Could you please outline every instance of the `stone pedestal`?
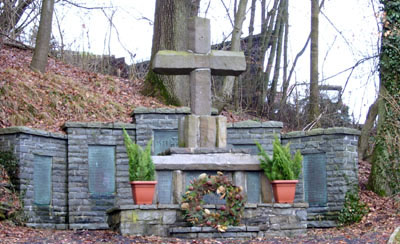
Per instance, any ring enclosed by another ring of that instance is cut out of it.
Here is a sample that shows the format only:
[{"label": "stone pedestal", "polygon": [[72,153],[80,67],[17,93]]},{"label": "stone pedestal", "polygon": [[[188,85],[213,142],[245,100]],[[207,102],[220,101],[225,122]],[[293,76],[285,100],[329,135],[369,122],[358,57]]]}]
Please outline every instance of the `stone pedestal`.
[{"label": "stone pedestal", "polygon": [[227,144],[227,126],[227,120],[225,116],[194,115],[188,115],[179,121],[179,134],[178,132],[179,139],[178,139],[180,147],[195,148],[201,147],[202,148],[225,148]]}]

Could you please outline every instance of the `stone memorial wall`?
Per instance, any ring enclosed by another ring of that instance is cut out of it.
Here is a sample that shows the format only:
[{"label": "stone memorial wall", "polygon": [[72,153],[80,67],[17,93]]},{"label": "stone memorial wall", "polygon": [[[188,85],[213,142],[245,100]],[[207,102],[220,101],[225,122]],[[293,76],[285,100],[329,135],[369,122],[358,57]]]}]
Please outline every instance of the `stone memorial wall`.
[{"label": "stone memorial wall", "polygon": [[338,212],[343,207],[346,192],[353,187],[358,185],[358,168],[357,145],[360,132],[358,130],[346,128],[330,128],[326,129],[315,129],[308,132],[293,132],[281,135],[283,144],[290,143],[292,151],[300,150],[304,158],[303,165],[303,173],[300,178],[296,188],[296,201],[307,201],[310,206],[308,210],[308,223],[310,227],[324,227],[335,226],[335,219]]},{"label": "stone memorial wall", "polygon": [[68,186],[69,228],[74,229],[108,229],[106,222],[106,210],[116,205],[120,205],[132,203],[132,196],[129,183],[128,166],[128,159],[123,138],[123,127],[135,142],[136,128],[134,124],[114,123],[65,123],[64,128],[68,136]]},{"label": "stone memorial wall", "polygon": [[[177,145],[178,120],[191,112],[188,108],[167,108],[159,109],[137,108],[133,114],[133,124],[113,123],[66,123],[64,127],[66,135],[19,127],[0,129],[0,150],[13,150],[19,160],[20,166],[20,189],[27,192],[24,196],[25,209],[29,215],[28,225],[32,226],[53,228],[92,229],[108,228],[106,221],[106,210],[112,207],[125,207],[133,205],[128,176],[128,161],[121,128],[126,128],[132,140],[144,147],[149,139],[153,139],[153,155]],[[281,135],[282,123],[272,121],[266,122],[244,121],[227,125],[227,149],[217,149],[213,152],[202,149],[191,152],[176,147],[169,156],[153,156],[156,165],[158,182],[155,204],[177,204],[190,178],[202,171],[213,172],[222,171],[238,185],[243,186],[249,203],[256,204],[273,202],[272,191],[266,177],[260,169],[255,144],[256,139],[271,156],[272,152],[272,142],[275,134],[285,143],[290,142],[293,150],[300,149],[304,156],[303,173],[297,186],[296,202],[309,202],[308,215],[309,226],[331,226],[335,224],[334,218],[343,205],[345,193],[353,184],[357,184],[357,155],[356,150],[359,131],[343,128],[318,129],[307,132],[293,132]],[[237,155],[231,158],[232,153]]]},{"label": "stone memorial wall", "polygon": [[27,216],[27,225],[30,226],[43,228],[64,229],[68,228],[67,177],[67,136],[62,134],[54,133],[23,127],[11,127],[9,128],[0,129],[0,151],[7,151],[12,150],[18,159],[20,167],[19,168],[20,185],[19,187],[23,197],[24,209]]}]

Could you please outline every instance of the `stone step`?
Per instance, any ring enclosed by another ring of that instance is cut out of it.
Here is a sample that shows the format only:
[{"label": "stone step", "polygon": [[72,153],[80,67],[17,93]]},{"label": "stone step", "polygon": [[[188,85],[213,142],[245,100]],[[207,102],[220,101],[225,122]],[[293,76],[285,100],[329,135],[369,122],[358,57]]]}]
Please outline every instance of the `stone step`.
[{"label": "stone step", "polygon": [[229,226],[225,232],[220,232],[216,229],[211,227],[173,227],[169,229],[170,236],[174,237],[183,238],[244,238],[254,238],[260,236],[260,228],[257,226],[248,226],[244,225],[242,226]]}]

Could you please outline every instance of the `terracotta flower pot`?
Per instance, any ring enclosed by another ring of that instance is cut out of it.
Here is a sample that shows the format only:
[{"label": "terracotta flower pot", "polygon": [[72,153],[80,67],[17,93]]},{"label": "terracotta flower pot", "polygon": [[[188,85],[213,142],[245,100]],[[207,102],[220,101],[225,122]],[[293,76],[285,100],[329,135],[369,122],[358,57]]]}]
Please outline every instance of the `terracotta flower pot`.
[{"label": "terracotta flower pot", "polygon": [[295,193],[296,185],[298,182],[298,180],[274,180],[276,181],[271,181],[271,183],[276,204],[277,203],[293,203],[295,197]]},{"label": "terracotta flower pot", "polygon": [[130,183],[131,185],[132,193],[134,204],[140,205],[151,204],[152,204],[155,191],[155,186],[156,188],[157,181],[131,181]]}]

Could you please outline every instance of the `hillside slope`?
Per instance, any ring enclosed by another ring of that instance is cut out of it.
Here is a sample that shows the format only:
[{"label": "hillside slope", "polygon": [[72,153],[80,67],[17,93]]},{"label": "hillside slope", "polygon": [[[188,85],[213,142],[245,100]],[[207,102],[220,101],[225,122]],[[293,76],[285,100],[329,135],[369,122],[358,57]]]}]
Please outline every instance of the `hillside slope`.
[{"label": "hillside slope", "polygon": [[114,121],[125,122],[131,122],[130,114],[136,106],[159,107],[165,106],[152,98],[142,96],[139,92],[142,86],[142,82],[138,80],[133,81],[84,71],[78,68],[67,65],[60,61],[49,57],[46,74],[35,73],[28,68],[33,54],[30,50],[22,50],[4,45],[0,51],[0,127],[17,126],[27,126],[56,132],[61,130],[60,126],[67,121],[85,121],[110,122]]}]

